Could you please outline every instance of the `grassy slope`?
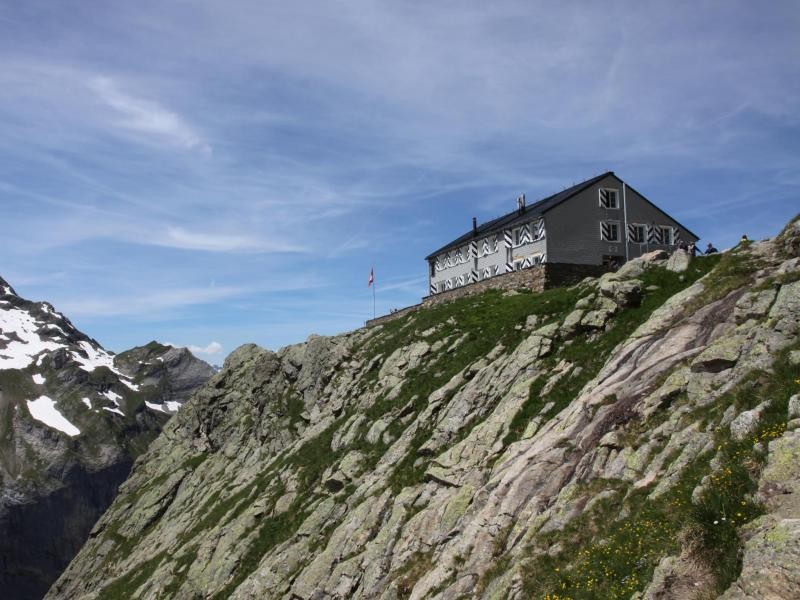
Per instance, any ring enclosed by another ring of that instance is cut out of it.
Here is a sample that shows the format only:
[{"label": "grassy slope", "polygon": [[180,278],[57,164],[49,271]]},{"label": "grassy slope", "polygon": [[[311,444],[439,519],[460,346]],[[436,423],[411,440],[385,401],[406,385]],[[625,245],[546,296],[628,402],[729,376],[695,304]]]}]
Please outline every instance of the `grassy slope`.
[{"label": "grassy slope", "polygon": [[[622,510],[619,500],[604,500],[563,532],[553,533],[537,542],[540,548],[560,541],[566,550],[553,556],[538,554],[537,548],[530,548],[533,563],[526,569],[525,588],[531,597],[554,598],[626,597],[645,585],[660,557],[675,553],[687,535],[718,569],[717,582],[720,589],[736,576],[739,566],[735,527],[757,515],[760,509],[748,499],[761,458],[752,454],[752,442],[735,444],[719,431],[717,443],[723,451],[725,465],[702,506],[689,503],[690,492],[708,470],[708,456],[699,457],[673,490],[657,502],[646,502],[643,494],[629,493],[623,505],[629,516],[616,522],[609,518]],[[421,339],[421,332],[435,328],[425,339],[428,343],[464,336],[463,342],[453,352],[440,352],[408,373],[399,395],[390,401],[382,398],[366,409],[366,429],[378,418],[406,404],[416,413],[424,408],[428,396],[464,368],[500,344],[511,350],[527,335],[521,327],[529,315],[537,314],[542,324],[561,319],[572,310],[582,291],[562,288],[535,294],[505,295],[495,291],[426,309],[388,323],[353,354],[362,357],[388,356],[395,350]],[[605,363],[613,349],[667,299],[714,268],[703,304],[746,282],[754,267],[748,259],[733,254],[696,260],[684,276],[653,268],[641,276],[646,286],[653,286],[639,307],[626,310],[616,317],[610,330],[592,339],[580,336],[570,344],[558,345],[548,359],[553,367],[562,358],[584,367],[579,376],[566,378],[542,398],[540,381],[532,386],[529,399],[515,418],[505,444],[513,443],[545,402],[555,401],[550,417],[563,408]],[[289,456],[276,457],[250,487],[228,495],[220,493],[206,500],[203,512],[210,515],[184,536],[186,551],[180,560],[191,563],[194,536],[229,522],[242,512],[250,499],[264,494],[276,499],[281,492],[274,484],[279,469],[292,465],[301,473],[298,499],[286,515],[265,520],[229,585],[215,596],[222,599],[256,568],[260,557],[296,531],[314,500],[324,471],[353,449],[364,452],[369,470],[388,448],[382,441],[371,446],[363,441],[331,453],[332,434],[355,413],[353,408],[345,411],[330,428]],[[389,482],[394,492],[421,482],[428,463],[415,453],[431,432],[421,427],[408,454],[396,465]],[[122,598],[157,567],[162,557],[156,557],[104,588],[102,597]],[[752,375],[764,393],[777,393],[800,377],[782,358],[776,376]],[[785,408],[775,404],[757,436],[765,440],[780,434]],[[745,386],[713,406],[722,408],[732,401],[748,409],[759,401]],[[375,386],[377,366],[364,377],[364,386]],[[501,574],[507,565],[501,559],[487,578]],[[397,436],[404,427],[394,419],[388,431]],[[335,495],[343,502],[353,490],[346,487]],[[182,580],[178,575],[171,588],[177,590]],[[463,429],[465,436],[477,422]],[[137,540],[124,541],[129,548]]]},{"label": "grassy slope", "polygon": [[[756,372],[708,408],[718,419],[727,406],[733,404],[740,410],[751,409],[766,398],[774,399],[754,435],[740,442],[732,440],[728,428],[717,428],[714,433],[715,445],[721,456],[721,468],[710,477],[706,493],[698,505],[691,502],[692,491],[711,470],[709,463],[714,453],[702,454],[695,459],[672,490],[654,502],[645,498],[651,489],[631,491],[622,502],[621,494],[601,502],[562,531],[538,536],[537,545],[542,550],[557,542],[562,543],[563,550],[554,556],[538,553],[526,569],[525,591],[532,598],[560,599],[629,598],[633,592],[641,590],[650,579],[655,566],[663,556],[679,554],[687,545],[693,556],[712,569],[714,591],[721,594],[736,578],[741,568],[741,548],[736,528],[762,514],[762,509],[753,499],[757,478],[767,455],[754,451],[754,444],[779,437],[785,431],[788,397],[800,387],[800,367],[787,361],[788,351],[800,347],[799,343],[781,353],[772,373]],[[630,491],[626,483],[622,491]]]}]

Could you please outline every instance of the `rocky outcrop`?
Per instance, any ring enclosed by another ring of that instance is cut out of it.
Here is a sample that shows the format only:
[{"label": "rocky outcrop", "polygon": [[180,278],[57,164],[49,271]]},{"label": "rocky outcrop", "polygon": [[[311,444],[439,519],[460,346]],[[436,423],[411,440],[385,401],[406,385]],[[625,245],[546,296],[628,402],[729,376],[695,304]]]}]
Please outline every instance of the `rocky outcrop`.
[{"label": "rocky outcrop", "polygon": [[96,341],[79,331],[47,302],[32,302],[22,298],[0,278],[0,565],[0,588],[4,597],[18,599],[40,599],[86,540],[92,527],[114,498],[119,485],[126,479],[134,461],[190,393],[210,377],[213,369],[184,351],[153,343],[116,356],[104,350]]},{"label": "rocky outcrop", "polygon": [[759,481],[759,498],[769,512],[745,526],[742,531],[745,542],[742,571],[740,576],[721,598],[725,600],[742,600],[772,598],[780,599],[796,597],[800,588],[800,431],[793,430],[770,442],[768,461]]},{"label": "rocky outcrop", "polygon": [[688,269],[691,259],[691,255],[686,250],[678,249],[669,258],[666,265],[667,270],[675,272],[683,272]]},{"label": "rocky outcrop", "polygon": [[747,594],[761,586],[779,595],[796,584],[794,417],[800,368],[791,358],[798,348],[800,266],[793,253],[794,222],[775,240],[692,261],[679,274],[665,268],[665,256],[644,257],[625,270],[538,294],[486,294],[416,311],[384,325],[330,338],[316,337],[273,353],[251,345],[240,348],[172,420],[137,463],[113,504],[97,524],[85,546],[49,592],[48,598],[196,598],[373,599],[544,598],[681,598]]},{"label": "rocky outcrop", "polygon": [[175,402],[182,404],[215,373],[214,368],[207,363],[193,356],[187,348],[176,348],[153,341],[146,345],[131,349],[114,356],[114,364],[123,372],[130,376],[141,388],[152,388],[157,395],[150,395],[155,404],[164,405],[168,402]]}]

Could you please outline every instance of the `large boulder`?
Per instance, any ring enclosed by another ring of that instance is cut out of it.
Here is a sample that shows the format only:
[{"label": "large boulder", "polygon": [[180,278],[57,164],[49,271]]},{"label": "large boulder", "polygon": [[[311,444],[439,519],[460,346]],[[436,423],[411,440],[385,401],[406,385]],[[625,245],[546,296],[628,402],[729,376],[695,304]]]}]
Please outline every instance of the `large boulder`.
[{"label": "large boulder", "polygon": [[656,250],[632,259],[627,262],[614,273],[614,278],[619,279],[627,279],[637,277],[644,272],[647,267],[652,264],[658,264],[668,259],[669,255],[665,250]]},{"label": "large boulder", "polygon": [[773,287],[769,289],[746,293],[737,301],[734,311],[734,316],[737,323],[742,323],[750,319],[760,319],[767,315],[770,307],[775,299],[777,292]]},{"label": "large boulder", "polygon": [[577,309],[567,315],[559,330],[562,337],[567,338],[574,336],[577,332],[585,311]]},{"label": "large boulder", "polygon": [[732,438],[737,441],[741,441],[754,434],[757,430],[762,417],[762,413],[769,403],[765,402],[760,404],[754,409],[743,412],[731,421],[730,428]]},{"label": "large boulder", "polygon": [[733,367],[740,357],[742,346],[744,340],[739,336],[728,336],[720,339],[705,349],[692,361],[691,368],[692,372],[708,372],[715,373]]},{"label": "large boulder", "polygon": [[685,250],[681,249],[677,249],[669,258],[666,265],[667,270],[675,272],[683,272],[687,270],[691,260],[691,255]]},{"label": "large boulder", "polygon": [[795,281],[781,287],[773,304],[769,312],[769,319],[774,325],[775,330],[785,334],[796,334],[800,329],[800,281]]},{"label": "large boulder", "polygon": [[606,297],[611,299],[618,305],[623,307],[631,305],[637,305],[641,300],[643,292],[643,282],[637,279],[633,279],[621,281],[613,279],[609,279],[601,278],[599,285],[600,292]]}]

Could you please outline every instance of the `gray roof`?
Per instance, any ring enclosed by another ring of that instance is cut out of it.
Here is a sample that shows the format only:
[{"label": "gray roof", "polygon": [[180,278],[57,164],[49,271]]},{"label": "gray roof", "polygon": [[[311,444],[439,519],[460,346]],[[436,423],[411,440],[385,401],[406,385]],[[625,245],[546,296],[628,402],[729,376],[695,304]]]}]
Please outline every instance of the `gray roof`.
[{"label": "gray roof", "polygon": [[497,232],[531,220],[595,184],[610,175],[614,175],[614,171],[609,171],[578,184],[526,206],[522,211],[516,210],[505,215],[479,225],[476,232],[471,230],[428,255],[425,260],[433,258],[437,255],[465,244],[473,239]]},{"label": "gray roof", "polygon": [[[613,171],[609,171],[577,184],[526,206],[524,210],[515,210],[505,215],[479,225],[476,231],[471,230],[428,255],[425,260],[430,260],[440,254],[465,244],[472,240],[527,222],[539,216],[609,176],[613,176],[618,179]],[[654,204],[643,195],[628,185],[627,187],[639,195],[643,200],[680,225],[684,231],[696,238],[701,239]]]}]

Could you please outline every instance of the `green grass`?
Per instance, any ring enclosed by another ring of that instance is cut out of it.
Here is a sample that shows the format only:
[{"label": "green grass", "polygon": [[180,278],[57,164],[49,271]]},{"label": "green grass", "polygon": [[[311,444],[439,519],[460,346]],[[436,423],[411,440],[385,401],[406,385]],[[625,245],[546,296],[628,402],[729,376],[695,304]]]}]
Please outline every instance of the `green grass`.
[{"label": "green grass", "polygon": [[[739,442],[733,440],[727,427],[714,430],[714,440],[721,459],[721,467],[711,474],[709,463],[712,454],[701,455],[685,470],[676,486],[657,500],[647,500],[650,488],[630,492],[623,503],[619,496],[605,500],[560,531],[538,536],[532,565],[524,573],[524,589],[530,598],[615,599],[627,598],[650,582],[654,568],[663,556],[676,555],[688,545],[693,559],[703,564],[712,573],[714,595],[723,592],[740,574],[742,548],[737,529],[764,512],[753,500],[758,475],[765,464],[765,456],[754,451],[755,442],[767,442],[783,434],[787,417],[787,402],[790,395],[800,390],[800,367],[790,365],[787,359],[790,348],[780,353],[772,373],[756,372],[717,401],[714,410],[720,414],[731,403],[743,411],[768,398],[772,400],[754,436]],[[705,475],[709,476],[705,491],[697,505],[691,502],[691,493]],[[557,540],[564,545],[564,550],[555,556],[540,553]],[[625,509],[630,515],[619,518]]]},{"label": "green grass", "polygon": [[229,597],[245,578],[255,570],[263,557],[267,552],[293,535],[307,515],[302,510],[298,499],[287,512],[265,518],[259,527],[257,536],[250,544],[242,557],[232,580],[221,590],[212,596],[212,600],[224,600]]},{"label": "green grass", "polygon": [[151,578],[156,569],[165,557],[166,552],[160,552],[155,556],[138,566],[134,569],[113,580],[100,591],[98,600],[120,600],[134,597],[134,592],[149,579]]},{"label": "green grass", "polygon": [[[391,400],[384,396],[363,411],[369,425],[386,414],[413,401],[411,409],[416,414],[426,406],[428,396],[448,381],[459,371],[490,351],[500,342],[512,349],[527,334],[513,327],[523,323],[530,313],[555,314],[569,310],[577,298],[578,291],[559,289],[539,294],[521,294],[509,297],[493,292],[416,313],[385,325],[382,332],[354,351],[362,356],[388,355],[396,349],[411,343],[419,337],[416,331],[428,329],[439,323],[446,325],[427,341],[431,343],[448,336],[456,337],[469,330],[468,338],[452,353],[441,352],[405,375],[405,382],[399,394]],[[331,446],[334,434],[356,411],[351,408],[317,436],[305,442],[294,451],[265,466],[264,472],[250,485],[229,496],[219,492],[207,501],[202,512],[206,516],[182,539],[187,543],[202,531],[235,519],[247,506],[250,498],[256,498],[270,490],[276,472],[290,466],[298,475],[298,497],[309,503],[311,491],[321,484],[322,475],[348,452],[358,450],[364,453],[367,470],[372,469],[388,447],[382,440],[375,444],[367,444],[362,435],[351,445],[333,452]],[[249,546],[232,582],[218,596],[230,591],[254,570],[264,553],[294,533],[306,515],[298,504],[284,514],[266,520],[257,537]],[[410,450],[395,468],[390,478],[390,485],[396,491],[421,481],[427,464],[414,466],[418,449],[431,433],[424,427],[415,436]],[[304,405],[288,390],[285,400],[291,420],[298,419]],[[405,427],[395,419],[386,430],[396,438]],[[346,487],[340,494],[345,499],[348,495]],[[445,323],[451,317],[455,323]]]},{"label": "green grass", "polygon": [[[528,316],[535,314],[546,320],[562,317],[570,311],[582,292],[578,289],[558,288],[536,294],[528,293],[507,296],[497,290],[419,311],[411,315],[386,324],[383,329],[364,350],[367,355],[380,354],[387,356],[397,349],[418,340],[418,332],[438,326],[438,330],[426,340],[432,344],[447,337],[446,345],[465,334],[463,342],[452,352],[441,351],[417,368],[408,372],[401,393],[394,399],[380,401],[368,409],[367,415],[371,420],[395,407],[405,406],[414,396],[413,411],[417,413],[425,408],[428,396],[448,382],[461,370],[485,356],[500,343],[511,352],[529,333],[522,328]],[[395,494],[405,487],[420,484],[427,468],[427,460],[419,461],[418,450],[430,436],[431,428],[423,425],[415,434],[409,451],[394,469],[389,482]],[[482,419],[476,418],[463,426],[450,445],[465,437]],[[389,431],[397,437],[405,426],[393,422]],[[483,406],[483,417],[491,412],[492,405]]]},{"label": "green grass", "polygon": [[546,378],[540,378],[531,385],[528,401],[524,404],[512,422],[509,432],[503,441],[505,445],[518,441],[530,421],[546,403],[552,401],[555,405],[548,414],[555,415],[576,398],[580,390],[597,375],[611,355],[613,350],[670,298],[711,271],[719,261],[718,257],[711,256],[691,263],[690,268],[682,275],[657,267],[648,268],[639,278],[645,286],[658,288],[646,292],[639,306],[625,308],[611,319],[612,328],[594,337],[579,334],[568,346],[559,341],[543,363],[546,371],[552,369],[563,359],[581,367],[581,374],[564,376],[547,395],[542,396],[541,391],[546,383]]},{"label": "green grass", "polygon": [[26,371],[14,369],[0,370],[0,389],[5,397],[20,401],[26,399],[31,399],[36,397],[36,390],[31,378],[31,374]]},{"label": "green grass", "polygon": [[[423,310],[388,323],[353,353],[366,357],[383,355],[384,359],[396,350],[420,339],[419,332],[436,327],[436,331],[425,340],[431,343],[448,338],[446,344],[466,333],[464,341],[452,352],[441,351],[405,374],[403,387],[393,399],[383,396],[363,411],[369,425],[397,408],[409,405],[415,415],[424,409],[430,394],[441,387],[466,366],[486,355],[500,343],[510,352],[528,333],[517,326],[523,325],[530,314],[540,315],[543,322],[562,318],[572,310],[577,299],[586,292],[577,288],[558,288],[538,294],[524,293],[508,296],[496,291]],[[292,466],[300,476],[299,495],[303,496],[320,484],[323,473],[350,451],[357,449],[364,454],[367,470],[372,469],[388,447],[383,441],[370,445],[361,437],[351,446],[331,452],[331,442],[336,431],[354,413],[349,409],[323,432],[280,461],[280,466]],[[632,310],[636,316],[626,321],[622,315],[623,326],[612,330],[602,349],[607,354],[630,330],[632,321],[641,322],[667,298],[704,274],[714,263],[710,261],[701,268],[696,267],[682,278],[658,268],[645,275],[645,285],[659,285],[659,291],[648,295],[640,307]],[[407,453],[395,466],[389,478],[389,485],[394,493],[422,482],[428,463],[427,459],[420,460],[419,449],[429,438],[432,428],[423,424],[414,435]],[[263,552],[300,525],[301,521],[281,518],[275,525],[280,533],[269,527],[248,550],[248,554]],[[262,491],[244,490],[211,510],[214,517],[206,523],[213,527],[224,505],[227,512],[246,497]],[[575,395],[572,387],[555,390],[552,398],[563,399],[562,404]],[[406,426],[394,419],[386,430],[396,439]],[[463,427],[451,444],[466,436],[480,420],[476,419]],[[526,413],[522,411],[513,424],[514,432],[524,428]],[[245,577],[251,565],[245,560],[237,570],[237,578]],[[566,352],[575,360],[579,360],[576,341]],[[605,359],[594,353],[598,369]],[[378,367],[368,379],[375,384]],[[228,515],[231,519],[245,506],[239,503],[239,509]],[[484,414],[491,413],[491,406],[485,406]],[[583,377],[587,381],[592,374],[588,371]],[[584,351],[589,354],[589,343]]]},{"label": "green grass", "polygon": [[687,311],[691,312],[714,301],[721,299],[734,290],[747,286],[753,281],[755,272],[764,265],[762,259],[747,251],[745,246],[739,246],[727,252],[705,257],[692,261],[691,265],[707,263],[711,264],[715,267],[704,282],[705,288],[703,292],[687,304]]},{"label": "green grass", "polygon": [[[510,295],[494,291],[421,310],[383,325],[352,350],[352,357],[366,361],[381,354],[384,361],[393,351],[422,339],[420,332],[437,328],[425,341],[431,344],[441,341],[444,349],[425,357],[420,365],[403,373],[403,385],[393,399],[384,394],[368,407],[349,406],[327,429],[298,447],[267,462],[252,482],[236,491],[223,489],[210,494],[198,511],[200,521],[179,537],[182,545],[189,549],[180,556],[170,590],[175,593],[185,580],[178,567],[192,562],[192,545],[203,533],[238,518],[259,497],[274,502],[284,491],[277,474],[290,471],[298,476],[297,498],[288,512],[262,518],[230,582],[213,597],[226,598],[258,565],[265,554],[295,534],[318,496],[324,472],[354,449],[364,454],[366,471],[375,467],[392,442],[366,443],[364,433],[379,418],[393,416],[406,405],[410,414],[416,416],[427,406],[428,396],[501,343],[509,353],[530,333],[521,327],[532,313],[540,317],[540,325],[563,318],[588,291],[584,286]],[[691,531],[700,557],[718,567],[718,582],[729,581],[739,567],[736,526],[758,515],[759,508],[748,501],[759,459],[743,446],[735,445],[720,432],[717,441],[724,455],[724,467],[712,481],[706,498],[698,507],[690,503],[691,492],[708,469],[708,455],[696,460],[673,490],[655,502],[645,501],[647,490],[629,493],[624,506],[631,514],[619,520],[623,493],[598,503],[592,511],[560,531],[543,536],[531,553],[533,565],[524,576],[525,590],[531,598],[556,593],[576,598],[627,598],[646,583],[660,557],[679,551],[679,536]],[[694,260],[688,271],[680,275],[652,267],[641,276],[645,287],[652,286],[638,306],[625,309],[612,319],[612,328],[589,336],[581,334],[569,343],[558,342],[544,362],[545,373],[563,359],[583,367],[580,375],[564,377],[546,396],[541,393],[548,376],[540,376],[530,387],[528,400],[514,418],[504,444],[514,443],[546,402],[556,403],[549,415],[555,414],[575,398],[582,387],[602,368],[614,349],[670,297],[713,270],[704,298],[719,297],[746,281],[755,263],[748,257],[734,253]],[[388,483],[394,493],[423,482],[429,459],[418,452],[431,435],[433,422],[420,424],[404,457],[393,468]],[[400,598],[430,566],[431,556],[421,553],[412,557],[399,575]],[[334,452],[331,447],[335,433],[358,412],[368,418],[355,442]],[[280,400],[287,422],[300,425],[304,405],[301,398],[289,387]],[[107,586],[108,594],[117,593],[122,584],[133,586],[157,567],[156,557]],[[480,416],[464,424],[448,445],[463,439],[494,407],[489,401]],[[778,409],[768,420],[758,435],[769,437],[781,429]],[[390,418],[387,431],[393,440],[400,436],[411,421]],[[377,390],[380,363],[362,377],[363,385]],[[565,551],[552,557],[538,552],[554,541],[565,541]],[[310,542],[314,548],[324,548],[333,527],[329,527]],[[500,553],[489,578],[500,575],[510,562]],[[205,459],[205,453],[188,458],[182,466],[195,470]],[[356,491],[351,483],[335,493],[344,502]],[[463,335],[465,340],[451,353],[443,350]],[[774,379],[758,376],[758,386],[774,386]],[[118,548],[127,548],[135,541],[119,539]],[[662,418],[670,408],[665,405],[654,418]],[[729,396],[725,402],[746,402],[743,398]],[[720,528],[719,514],[731,514]],[[585,493],[599,491],[588,486]]]},{"label": "green grass", "polygon": [[409,557],[400,570],[394,574],[394,579],[397,585],[397,596],[398,600],[403,600],[409,598],[414,587],[421,577],[430,570],[433,566],[432,552],[427,552],[417,551]]},{"label": "green grass", "polygon": [[168,598],[175,598],[178,591],[186,581],[189,570],[191,566],[197,559],[198,545],[192,545],[183,549],[180,555],[172,561],[172,569],[173,577],[168,585],[166,585],[163,591],[163,597]]}]

